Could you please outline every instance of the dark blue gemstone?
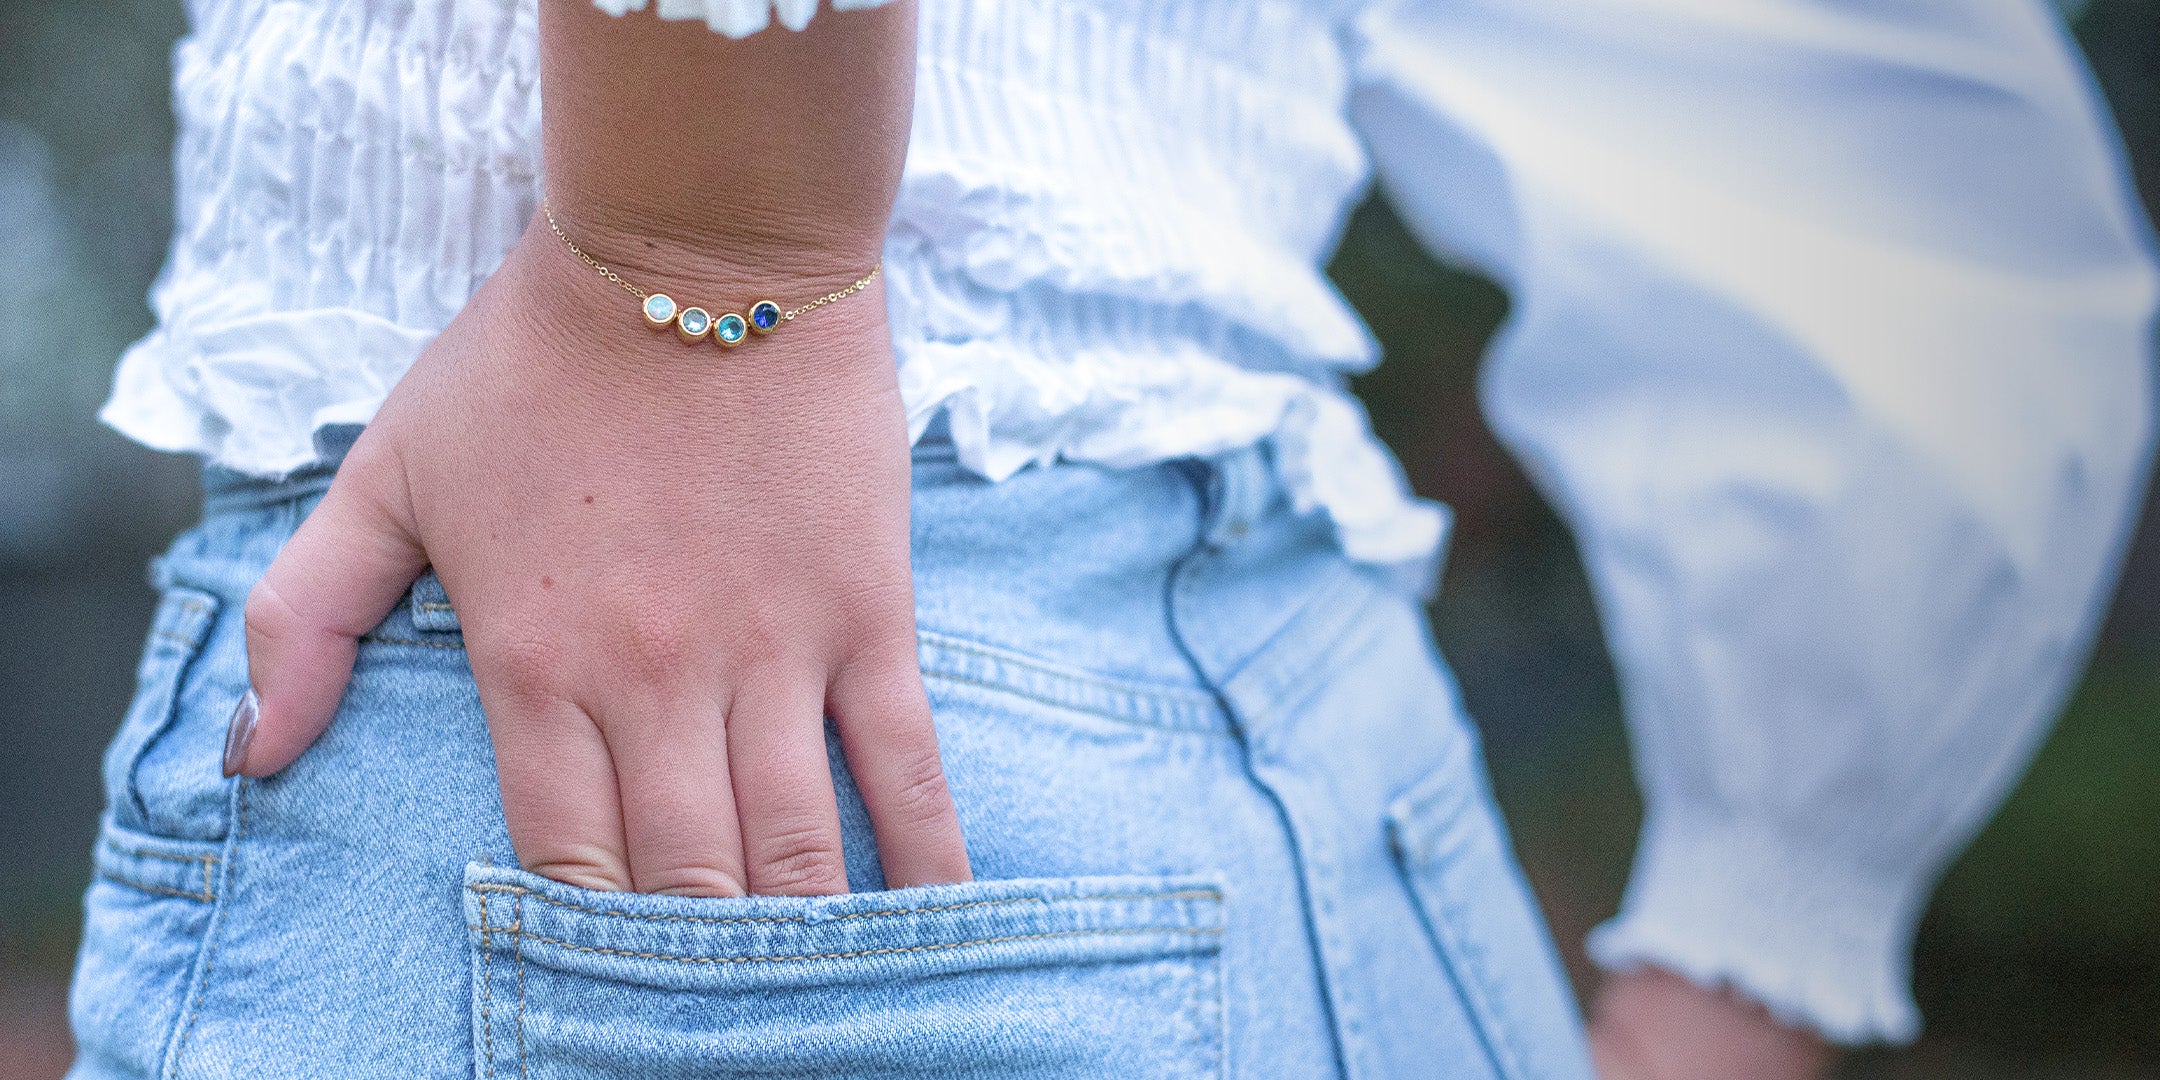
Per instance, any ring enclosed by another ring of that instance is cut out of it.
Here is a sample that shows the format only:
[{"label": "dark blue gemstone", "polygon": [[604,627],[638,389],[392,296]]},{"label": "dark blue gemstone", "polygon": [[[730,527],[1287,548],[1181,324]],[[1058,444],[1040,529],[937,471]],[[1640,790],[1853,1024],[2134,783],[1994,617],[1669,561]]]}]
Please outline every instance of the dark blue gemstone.
[{"label": "dark blue gemstone", "polygon": [[755,306],[751,313],[751,317],[758,328],[770,330],[779,322],[780,312],[776,305],[766,301]]}]

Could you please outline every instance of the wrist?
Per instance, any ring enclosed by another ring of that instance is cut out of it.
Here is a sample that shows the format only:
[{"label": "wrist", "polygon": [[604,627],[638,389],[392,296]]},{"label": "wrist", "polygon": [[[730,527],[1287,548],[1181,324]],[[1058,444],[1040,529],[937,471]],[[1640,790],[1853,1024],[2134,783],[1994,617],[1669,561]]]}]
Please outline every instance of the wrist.
[{"label": "wrist", "polygon": [[[509,312],[530,331],[557,346],[523,359],[537,384],[558,384],[578,395],[720,395],[732,401],[758,400],[804,408],[806,395],[824,394],[829,404],[860,396],[861,391],[897,390],[881,275],[842,299],[804,312],[767,335],[749,334],[733,347],[716,343],[709,330],[700,340],[685,341],[672,325],[656,329],[647,324],[643,299],[580,260],[538,214],[484,290],[489,310]],[[786,312],[856,283],[876,262],[851,271],[840,271],[836,257],[828,274],[738,270],[741,262],[656,243],[651,258],[634,267],[593,251],[594,259],[646,294],[665,293],[681,307],[699,306],[714,320],[730,312],[749,318],[754,303],[769,299]]]},{"label": "wrist", "polygon": [[1708,989],[1664,969],[1644,967],[1609,974],[1596,995],[1591,1032],[1592,1047],[1602,1080],[1707,1080],[1733,1078],[1752,1080],[1820,1080],[1829,1070],[1835,1052],[1817,1033],[1778,1022],[1765,1007],[1729,991]]},{"label": "wrist", "polygon": [[625,223],[617,213],[586,215],[564,207],[551,194],[534,214],[521,242],[548,248],[562,257],[549,260],[576,277],[587,277],[636,300],[636,293],[662,293],[686,305],[696,304],[718,315],[722,309],[744,311],[758,301],[770,301],[789,311],[856,284],[879,265],[882,255],[882,231],[875,237],[839,237],[811,226],[787,241],[719,233],[694,234],[680,227]]}]

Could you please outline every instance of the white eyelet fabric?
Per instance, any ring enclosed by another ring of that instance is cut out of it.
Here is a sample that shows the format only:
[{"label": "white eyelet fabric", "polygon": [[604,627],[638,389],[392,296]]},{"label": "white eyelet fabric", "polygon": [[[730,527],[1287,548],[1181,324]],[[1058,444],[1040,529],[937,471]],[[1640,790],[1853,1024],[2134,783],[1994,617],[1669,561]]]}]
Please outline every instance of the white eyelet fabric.
[{"label": "white eyelet fabric", "polygon": [[[1501,279],[1514,303],[1482,384],[1487,415],[1576,529],[1622,679],[1649,813],[1624,910],[1592,942],[1602,964],[1658,963],[1709,985],[1730,985],[1843,1042],[1912,1038],[1919,1022],[1906,986],[1911,937],[1933,880],[2014,782],[2072,681],[2107,594],[2149,458],[2154,248],[2090,84],[2046,3],[2013,0],[923,0],[914,137],[884,261],[901,386],[917,435],[944,409],[963,465],[993,480],[1057,459],[1128,466],[1275,441],[1278,472],[1302,508],[1327,515],[1351,558],[1417,576],[1439,552],[1445,516],[1412,496],[1343,381],[1377,359],[1373,340],[1320,270],[1373,175],[1431,248]],[[191,31],[176,49],[177,230],[151,299],[158,325],[123,357],[104,419],[141,442],[267,476],[310,463],[319,426],[364,421],[522,233],[543,189],[533,0],[193,0]],[[812,0],[658,0],[657,13],[739,36],[812,19]]]}]

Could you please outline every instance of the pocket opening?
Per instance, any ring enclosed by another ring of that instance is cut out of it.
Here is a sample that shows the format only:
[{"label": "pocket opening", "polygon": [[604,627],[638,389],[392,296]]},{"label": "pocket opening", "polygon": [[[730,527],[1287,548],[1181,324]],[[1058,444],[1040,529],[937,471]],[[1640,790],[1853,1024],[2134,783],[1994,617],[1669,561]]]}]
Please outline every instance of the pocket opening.
[{"label": "pocket opening", "polygon": [[689,898],[589,891],[510,869],[473,865],[467,868],[463,904],[471,945],[476,1073],[511,1070],[536,1077],[627,1075],[1008,1076],[1219,1077],[1227,1052],[1220,952],[1226,904],[1220,883],[1205,876],[1026,879],[813,897]]},{"label": "pocket opening", "polygon": [[136,692],[105,759],[105,783],[109,812],[120,827],[137,830],[148,829],[154,819],[136,778],[141,764],[175,723],[181,686],[207,641],[222,603],[219,597],[207,591],[183,585],[166,585],[155,613],[138,668]]},{"label": "pocket opening", "polygon": [[1541,913],[1522,876],[1484,780],[1482,761],[1470,739],[1454,740],[1441,763],[1390,803],[1386,821],[1390,852],[1435,950],[1450,976],[1498,1074],[1508,1080],[1587,1080],[1590,1076],[1576,1007]]}]

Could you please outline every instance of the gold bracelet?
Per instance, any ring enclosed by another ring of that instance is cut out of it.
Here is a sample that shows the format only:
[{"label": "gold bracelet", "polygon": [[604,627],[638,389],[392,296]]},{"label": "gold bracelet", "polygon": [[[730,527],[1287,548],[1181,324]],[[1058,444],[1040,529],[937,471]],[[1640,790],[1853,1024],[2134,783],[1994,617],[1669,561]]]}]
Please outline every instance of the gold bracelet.
[{"label": "gold bracelet", "polygon": [[771,300],[761,300],[750,306],[748,316],[730,312],[714,318],[704,307],[679,307],[674,299],[663,293],[650,293],[622,279],[615,271],[595,260],[565,234],[543,198],[542,209],[551,227],[570,251],[605,278],[641,300],[645,321],[654,331],[674,326],[685,342],[697,343],[709,333],[720,345],[733,347],[744,341],[750,333],[766,335],[807,312],[845,298],[867,287],[880,271],[881,261],[865,276],[846,287],[787,311]]}]

